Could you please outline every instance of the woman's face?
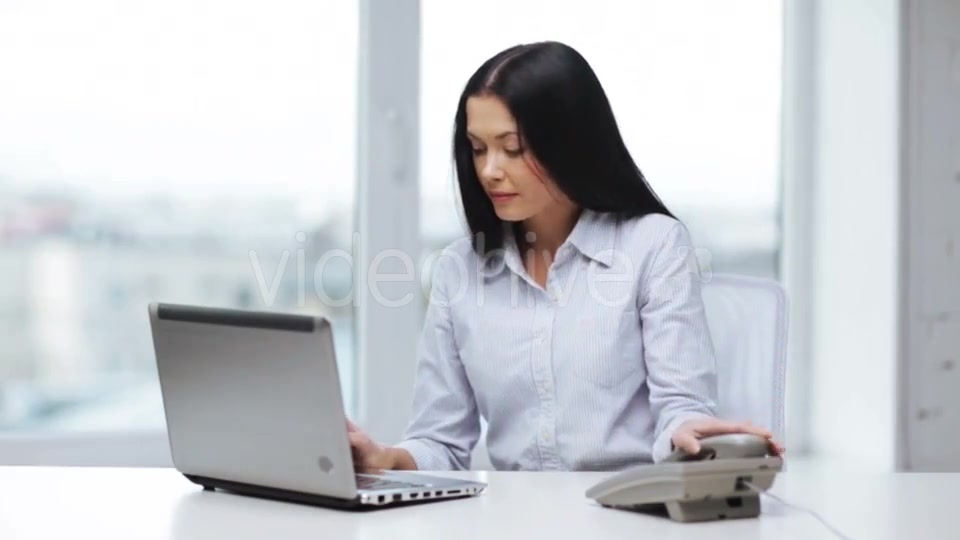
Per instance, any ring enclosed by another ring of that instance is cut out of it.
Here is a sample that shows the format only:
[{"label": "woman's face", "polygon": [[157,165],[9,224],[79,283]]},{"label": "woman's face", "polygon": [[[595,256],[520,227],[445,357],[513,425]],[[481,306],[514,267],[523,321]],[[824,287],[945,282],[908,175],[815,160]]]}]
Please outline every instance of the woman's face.
[{"label": "woman's face", "polygon": [[524,143],[519,137],[516,122],[504,103],[495,96],[483,95],[468,98],[466,105],[467,121],[467,135],[473,150],[474,165],[483,188],[492,201],[497,216],[504,221],[524,221],[566,200],[550,178],[543,171],[532,154],[525,149]]}]

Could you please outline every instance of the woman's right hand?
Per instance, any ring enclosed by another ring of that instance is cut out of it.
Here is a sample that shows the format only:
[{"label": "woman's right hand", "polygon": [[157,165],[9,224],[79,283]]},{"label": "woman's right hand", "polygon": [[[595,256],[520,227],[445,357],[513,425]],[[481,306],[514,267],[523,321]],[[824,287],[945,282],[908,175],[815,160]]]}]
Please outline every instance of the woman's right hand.
[{"label": "woman's right hand", "polygon": [[374,441],[364,432],[351,421],[347,419],[348,436],[352,451],[355,470],[362,473],[377,473],[394,468],[394,457],[389,448],[385,448]]}]

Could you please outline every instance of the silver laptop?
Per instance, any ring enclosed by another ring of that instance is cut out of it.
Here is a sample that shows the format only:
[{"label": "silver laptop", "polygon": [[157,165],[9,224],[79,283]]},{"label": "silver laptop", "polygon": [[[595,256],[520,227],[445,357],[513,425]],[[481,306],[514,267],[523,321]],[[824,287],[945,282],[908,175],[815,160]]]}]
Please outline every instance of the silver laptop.
[{"label": "silver laptop", "polygon": [[209,490],[220,489],[250,495],[346,508],[357,508],[464,497],[480,493],[486,486],[482,483],[394,471],[377,474],[355,474],[348,437],[330,323],[324,318],[307,316],[151,303],[149,312],[171,451],[175,467],[190,480]]}]

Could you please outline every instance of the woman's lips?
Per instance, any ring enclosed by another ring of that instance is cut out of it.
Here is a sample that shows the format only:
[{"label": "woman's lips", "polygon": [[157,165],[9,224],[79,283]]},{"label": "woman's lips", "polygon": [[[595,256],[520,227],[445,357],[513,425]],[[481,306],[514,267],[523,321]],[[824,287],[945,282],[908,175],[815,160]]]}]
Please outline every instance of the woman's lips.
[{"label": "woman's lips", "polygon": [[510,201],[518,195],[515,193],[490,193],[491,200],[496,203],[500,203]]}]

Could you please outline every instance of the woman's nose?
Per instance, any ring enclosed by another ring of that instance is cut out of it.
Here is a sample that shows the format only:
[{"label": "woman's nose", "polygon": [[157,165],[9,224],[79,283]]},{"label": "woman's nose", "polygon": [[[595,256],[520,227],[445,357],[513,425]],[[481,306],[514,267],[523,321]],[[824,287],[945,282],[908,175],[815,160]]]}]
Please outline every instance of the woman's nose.
[{"label": "woman's nose", "polygon": [[491,154],[484,162],[481,173],[484,178],[494,180],[498,180],[502,178],[502,169],[499,164],[499,160],[495,154]]}]

